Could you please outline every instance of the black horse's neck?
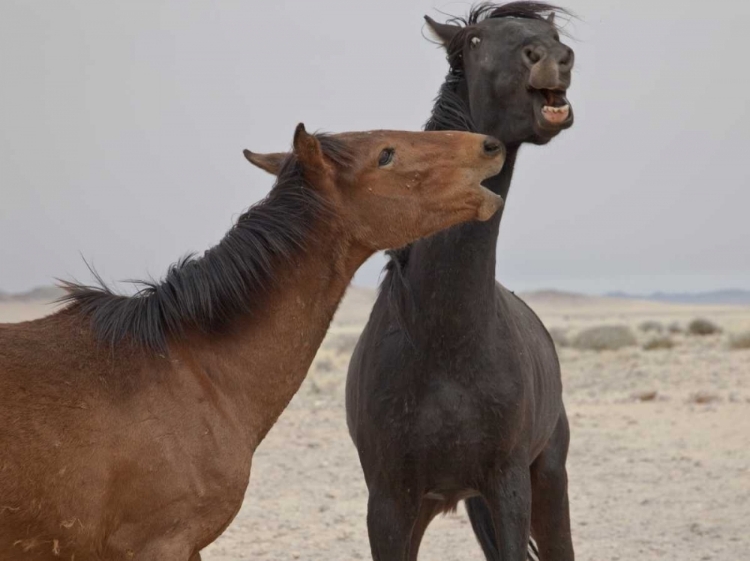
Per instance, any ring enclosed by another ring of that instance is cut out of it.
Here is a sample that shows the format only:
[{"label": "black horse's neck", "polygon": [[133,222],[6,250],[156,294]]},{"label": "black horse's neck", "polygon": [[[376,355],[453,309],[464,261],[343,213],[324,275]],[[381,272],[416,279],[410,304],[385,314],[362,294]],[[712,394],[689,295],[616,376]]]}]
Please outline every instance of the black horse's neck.
[{"label": "black horse's neck", "polygon": [[[462,333],[468,333],[484,313],[494,313],[496,249],[502,213],[502,209],[487,222],[474,222],[460,225],[412,244],[403,274],[411,290],[413,310],[420,322],[432,323],[426,318],[433,317],[444,328],[452,326]],[[510,187],[517,151],[509,151],[507,161],[501,173],[484,183],[488,188],[506,198]]]},{"label": "black horse's neck", "polygon": [[[444,334],[446,329],[453,333],[454,342],[470,336],[477,326],[485,325],[477,320],[487,314],[495,314],[495,271],[497,242],[503,210],[486,222],[473,222],[460,225],[414,243],[407,249],[394,253],[391,258],[395,261],[390,268],[390,292],[400,293],[394,303],[401,308],[399,315],[406,319],[406,327],[411,331],[418,329],[432,330],[438,324]],[[467,96],[462,81],[452,81],[450,75],[441,91],[426,130],[476,130],[469,115]],[[485,181],[484,185],[507,200],[518,150],[518,146],[509,146],[505,165],[500,174]]]},{"label": "black horse's neck", "polygon": [[[504,201],[507,199],[513,175],[516,159],[518,152],[518,147],[508,147],[506,161],[500,174],[497,175],[484,182],[484,185],[502,197]],[[503,211],[501,210],[496,215],[499,220],[502,217]]]}]

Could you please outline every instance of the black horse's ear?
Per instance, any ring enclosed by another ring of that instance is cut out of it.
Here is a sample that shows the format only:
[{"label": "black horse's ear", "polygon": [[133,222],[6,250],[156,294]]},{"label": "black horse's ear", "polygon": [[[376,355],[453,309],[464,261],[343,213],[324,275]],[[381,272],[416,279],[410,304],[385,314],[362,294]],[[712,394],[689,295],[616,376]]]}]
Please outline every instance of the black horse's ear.
[{"label": "black horse's ear", "polygon": [[547,22],[551,24],[553,26],[555,26],[556,13],[555,12],[551,12],[546,19],[547,19]]},{"label": "black horse's ear", "polygon": [[252,152],[248,150],[244,150],[243,153],[248,161],[257,167],[275,176],[279,174],[284,161],[288,157],[288,153],[275,153],[261,154]]},{"label": "black horse's ear", "polygon": [[438,23],[429,16],[425,15],[424,18],[433,36],[442,43],[444,47],[448,46],[456,35],[462,28],[457,25],[446,24]]}]

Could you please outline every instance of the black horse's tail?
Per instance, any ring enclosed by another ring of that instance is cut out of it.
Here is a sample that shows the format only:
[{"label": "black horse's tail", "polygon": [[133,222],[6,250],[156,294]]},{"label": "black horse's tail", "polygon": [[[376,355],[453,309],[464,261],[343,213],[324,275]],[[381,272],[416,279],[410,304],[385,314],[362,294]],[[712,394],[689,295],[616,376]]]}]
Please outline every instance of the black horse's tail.
[{"label": "black horse's tail", "polygon": [[[495,536],[495,530],[491,514],[483,498],[479,497],[472,497],[465,501],[466,507],[474,533],[483,551],[487,561],[499,561],[500,557],[498,547]],[[527,559],[530,561],[539,561],[539,554],[537,546],[534,540],[530,536],[527,553]]]}]

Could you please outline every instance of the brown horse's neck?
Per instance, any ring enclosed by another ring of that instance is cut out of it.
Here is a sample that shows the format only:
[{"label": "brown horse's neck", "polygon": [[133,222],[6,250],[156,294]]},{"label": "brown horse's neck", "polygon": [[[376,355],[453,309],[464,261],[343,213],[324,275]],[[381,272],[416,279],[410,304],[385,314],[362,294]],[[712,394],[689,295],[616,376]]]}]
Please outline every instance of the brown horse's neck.
[{"label": "brown horse's neck", "polygon": [[252,446],[257,446],[299,388],[324,337],[335,312],[357,268],[373,253],[350,242],[341,223],[321,219],[321,228],[304,253],[283,268],[265,306],[251,317],[240,317],[227,335],[207,337],[175,349],[179,355],[188,354],[198,376],[206,376],[217,391],[235,405],[235,409],[247,431]]}]

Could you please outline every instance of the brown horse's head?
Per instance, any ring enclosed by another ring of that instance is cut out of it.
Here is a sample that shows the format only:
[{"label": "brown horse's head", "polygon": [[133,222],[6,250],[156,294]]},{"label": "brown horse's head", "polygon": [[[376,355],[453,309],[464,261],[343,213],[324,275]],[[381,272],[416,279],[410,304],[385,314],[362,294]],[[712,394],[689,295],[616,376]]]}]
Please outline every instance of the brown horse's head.
[{"label": "brown horse's head", "polygon": [[510,146],[528,142],[544,145],[562,131],[572,126],[574,119],[572,108],[566,97],[574,64],[574,51],[561,42],[558,29],[555,23],[555,13],[568,13],[564,10],[542,2],[517,1],[504,4],[483,4],[473,9],[466,18],[455,18],[445,25],[425,16],[429,29],[445,47],[451,67],[451,74],[460,84],[457,88],[468,98],[470,115],[477,131],[495,136]]},{"label": "brown horse's head", "polygon": [[398,247],[447,227],[473,219],[487,220],[503,205],[502,198],[480,185],[483,180],[500,172],[505,159],[505,147],[494,138],[471,133],[453,132],[415,132],[377,131],[331,135],[310,135],[300,123],[295,133],[292,154],[257,154],[245,150],[245,157],[255,165],[275,175],[283,174],[285,169],[294,164],[300,166],[308,187],[316,190],[333,205],[356,242],[371,250]]}]

